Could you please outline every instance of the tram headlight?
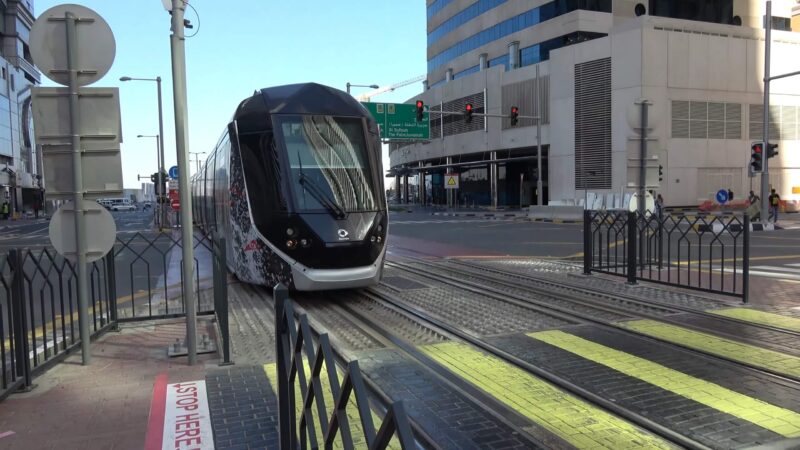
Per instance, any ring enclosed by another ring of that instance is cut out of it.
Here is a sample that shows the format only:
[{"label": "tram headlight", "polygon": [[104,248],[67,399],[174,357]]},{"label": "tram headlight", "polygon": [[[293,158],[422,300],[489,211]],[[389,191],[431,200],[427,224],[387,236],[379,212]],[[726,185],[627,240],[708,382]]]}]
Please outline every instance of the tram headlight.
[{"label": "tram headlight", "polygon": [[380,237],[379,235],[377,238],[377,243],[381,243],[382,239],[381,235]]},{"label": "tram headlight", "polygon": [[370,241],[371,243],[375,243],[377,239],[374,235],[370,237]]},{"label": "tram headlight", "polygon": [[308,247],[310,244],[311,243],[309,239],[305,238],[301,238],[299,242],[302,247]]},{"label": "tram headlight", "polygon": [[287,248],[292,249],[294,249],[297,245],[297,241],[293,239],[289,239],[286,243]]},{"label": "tram headlight", "polygon": [[293,228],[289,227],[291,228],[287,228],[286,233],[289,237],[293,236],[297,233],[296,232]]},{"label": "tram headlight", "polygon": [[383,227],[380,223],[377,228],[377,232],[380,233],[383,231]]}]

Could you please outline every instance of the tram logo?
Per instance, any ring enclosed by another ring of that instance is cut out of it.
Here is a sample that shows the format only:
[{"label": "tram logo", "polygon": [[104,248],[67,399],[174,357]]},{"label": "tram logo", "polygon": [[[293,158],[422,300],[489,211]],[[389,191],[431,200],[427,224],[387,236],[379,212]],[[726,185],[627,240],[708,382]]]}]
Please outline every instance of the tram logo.
[{"label": "tram logo", "polygon": [[347,230],[343,229],[339,229],[338,231],[338,235],[341,241],[342,240],[349,240],[349,233]]}]

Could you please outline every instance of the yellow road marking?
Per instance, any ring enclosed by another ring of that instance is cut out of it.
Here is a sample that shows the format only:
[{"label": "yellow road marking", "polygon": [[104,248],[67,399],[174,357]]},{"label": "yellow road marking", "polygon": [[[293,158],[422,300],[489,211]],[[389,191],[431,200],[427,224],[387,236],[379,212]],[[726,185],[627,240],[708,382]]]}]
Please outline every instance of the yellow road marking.
[{"label": "yellow road marking", "polygon": [[674,448],[670,443],[632,424],[591,405],[520,369],[456,341],[438,344],[422,346],[420,350],[452,372],[487,392],[504,404],[544,427],[578,448],[630,449],[635,448]]},{"label": "yellow road marking", "polygon": [[718,337],[713,335],[659,322],[652,320],[636,320],[638,321],[620,322],[622,326],[665,341],[679,344],[691,348],[767,369],[779,373],[796,377],[800,377],[800,358],[775,351]]},{"label": "yellow road marking", "polygon": [[800,332],[800,319],[748,308],[725,308],[727,309],[708,310],[707,312],[718,315],[771,326],[788,330],[796,331]]},{"label": "yellow road marking", "polygon": [[800,436],[800,414],[795,412],[751,397],[726,388],[705,380],[693,377],[642,358],[622,352],[558,330],[527,334],[531,337],[605,366],[728,414],[750,422],[788,438]]},{"label": "yellow road marking", "polygon": [[[361,422],[355,399],[355,395],[351,393],[346,409],[346,413],[353,443],[355,448],[367,448],[367,443],[361,426]],[[334,406],[334,399],[328,379],[327,367],[323,365],[320,375],[320,383],[322,388],[324,400],[329,420]],[[277,363],[269,363],[262,366],[270,382],[273,391],[277,396]],[[319,420],[316,399],[312,406],[312,413],[314,420],[315,432],[319,448],[325,448]],[[303,404],[299,382],[295,386],[295,404],[298,424],[301,417]],[[375,431],[379,429],[382,419],[370,408]],[[332,448],[344,448],[341,438],[341,431],[338,431]],[[387,448],[398,449],[402,448],[394,436]],[[310,377],[310,367],[304,356],[305,377]],[[340,384],[343,377],[341,371],[337,370]],[[298,433],[301,432],[298,426]]]},{"label": "yellow road marking", "polygon": [[[705,264],[714,263],[719,263],[723,262],[727,263],[735,261],[738,262],[742,262],[744,259],[740,257],[735,259],[733,258],[718,259],[692,260],[683,260],[671,262],[674,264],[681,265],[687,265],[691,263],[692,265],[696,265],[701,263]],[[771,260],[792,259],[800,259],[800,255],[777,255],[773,256],[750,257],[749,261]]]}]

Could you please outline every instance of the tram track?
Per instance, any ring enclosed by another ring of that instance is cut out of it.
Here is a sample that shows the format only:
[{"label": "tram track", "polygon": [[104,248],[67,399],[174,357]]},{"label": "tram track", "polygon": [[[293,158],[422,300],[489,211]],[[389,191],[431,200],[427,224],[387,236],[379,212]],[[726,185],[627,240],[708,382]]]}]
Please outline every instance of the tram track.
[{"label": "tram track", "polygon": [[428,329],[431,335],[440,336],[450,341],[465,343],[552,384],[609,412],[684,448],[703,449],[711,448],[703,444],[575,384],[553,372],[523,360],[490,343],[472,332],[464,331],[408,304],[396,296],[371,288],[360,291],[344,294],[333,294],[333,299],[339,301],[339,306],[365,328],[371,328],[374,338],[389,342],[430,371],[436,373],[442,381],[484,407],[498,418],[506,422],[523,436],[528,436],[532,442],[545,448],[560,448],[552,442],[543,442],[537,437],[532,437],[519,419],[528,420],[521,417],[513,420],[518,414],[466,380],[434,361],[413,344],[413,335],[409,338],[404,331],[398,332],[392,321],[386,321],[383,314],[374,315],[375,308],[400,313],[409,320]]},{"label": "tram track", "polygon": [[[800,390],[800,377],[775,370],[747,361],[709,352],[677,343],[663,340],[624,326],[622,321],[638,318],[670,323],[681,327],[692,328],[685,323],[671,319],[669,315],[676,314],[663,305],[650,305],[639,302],[640,307],[650,308],[661,313],[645,313],[608,305],[599,305],[596,301],[587,299],[583,292],[572,292],[555,282],[549,281],[550,287],[528,286],[470,271],[446,267],[423,260],[409,258],[422,268],[399,262],[387,262],[387,267],[405,272],[485,297],[552,315],[571,322],[588,323],[604,328],[650,341],[662,343],[710,360],[720,361],[736,367],[743,367],[776,381],[785,386]],[[764,348],[762,344],[739,337],[729,336],[737,341]],[[710,330],[697,327],[693,327],[706,332]],[[594,296],[600,295],[595,291],[591,291]]]}]

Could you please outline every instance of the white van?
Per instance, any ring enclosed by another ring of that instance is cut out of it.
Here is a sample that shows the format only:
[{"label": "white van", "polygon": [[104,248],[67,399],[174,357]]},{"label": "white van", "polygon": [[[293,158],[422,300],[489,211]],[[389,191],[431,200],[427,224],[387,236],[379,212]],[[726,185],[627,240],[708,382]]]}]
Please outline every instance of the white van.
[{"label": "white van", "polygon": [[111,198],[109,199],[103,199],[108,206],[107,207],[112,211],[136,211],[136,207],[130,199],[122,198]]}]

